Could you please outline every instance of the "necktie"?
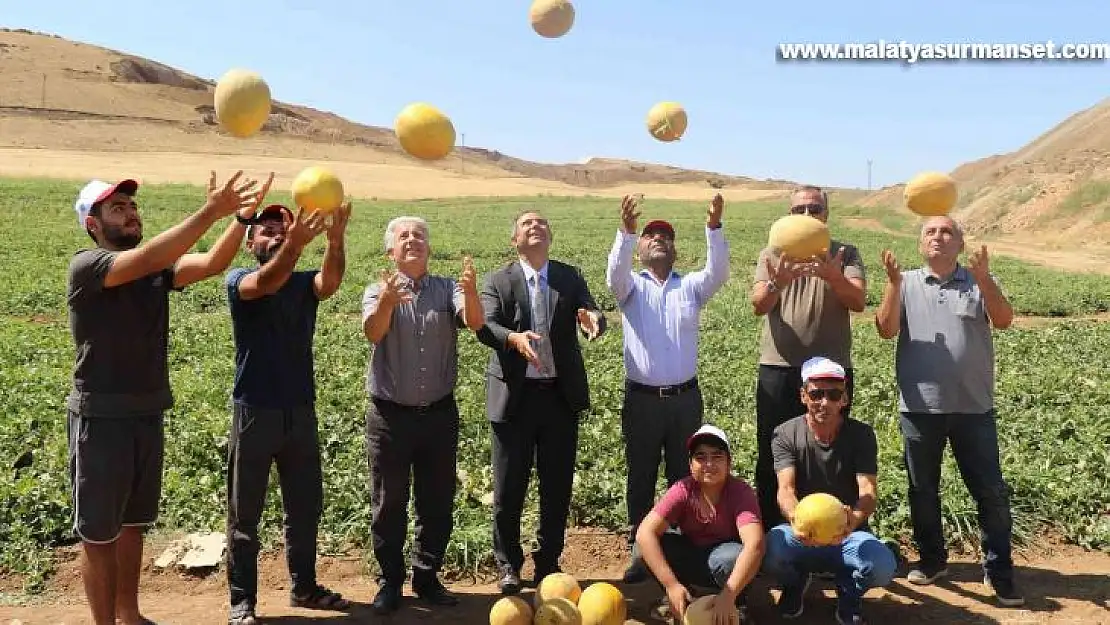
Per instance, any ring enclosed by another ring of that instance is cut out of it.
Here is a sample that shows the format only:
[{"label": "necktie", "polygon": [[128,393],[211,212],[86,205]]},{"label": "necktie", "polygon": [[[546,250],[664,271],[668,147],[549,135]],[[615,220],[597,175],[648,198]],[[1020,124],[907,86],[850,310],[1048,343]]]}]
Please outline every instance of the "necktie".
[{"label": "necktie", "polygon": [[556,374],[549,333],[548,304],[542,276],[536,273],[532,279],[533,285],[531,301],[532,309],[533,331],[540,335],[541,339],[535,342],[534,348],[543,368],[540,373],[545,376],[555,376]]}]

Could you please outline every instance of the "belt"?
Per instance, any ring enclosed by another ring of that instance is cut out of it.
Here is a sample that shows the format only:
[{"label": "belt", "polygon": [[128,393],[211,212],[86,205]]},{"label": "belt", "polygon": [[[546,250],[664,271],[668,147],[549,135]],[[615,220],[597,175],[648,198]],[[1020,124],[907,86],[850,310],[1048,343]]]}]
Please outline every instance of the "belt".
[{"label": "belt", "polygon": [[545,378],[539,378],[525,377],[525,384],[542,389],[552,389],[556,387],[557,382],[557,378],[553,377]]},{"label": "belt", "polygon": [[684,392],[698,388],[698,381],[696,376],[686,381],[678,384],[665,386],[655,386],[643,384],[630,380],[626,380],[626,388],[630,390],[655,395],[659,397],[669,397],[678,395]]},{"label": "belt", "polygon": [[375,396],[372,396],[372,400],[379,405],[384,405],[396,411],[414,412],[420,414],[426,413],[446,405],[454,399],[453,393],[449,393],[443,397],[426,404],[412,405],[402,404]]}]

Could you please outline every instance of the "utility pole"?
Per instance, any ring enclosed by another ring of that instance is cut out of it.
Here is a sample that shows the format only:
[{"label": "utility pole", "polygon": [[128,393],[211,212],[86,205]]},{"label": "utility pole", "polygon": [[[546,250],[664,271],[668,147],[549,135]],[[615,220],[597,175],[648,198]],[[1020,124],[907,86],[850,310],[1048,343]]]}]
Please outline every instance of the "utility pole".
[{"label": "utility pole", "polygon": [[460,158],[460,174],[465,174],[465,154],[462,148],[466,147],[465,146],[465,133],[461,133],[460,148],[459,152]]},{"label": "utility pole", "polygon": [[872,160],[868,158],[867,163],[867,185],[868,191],[872,191]]}]

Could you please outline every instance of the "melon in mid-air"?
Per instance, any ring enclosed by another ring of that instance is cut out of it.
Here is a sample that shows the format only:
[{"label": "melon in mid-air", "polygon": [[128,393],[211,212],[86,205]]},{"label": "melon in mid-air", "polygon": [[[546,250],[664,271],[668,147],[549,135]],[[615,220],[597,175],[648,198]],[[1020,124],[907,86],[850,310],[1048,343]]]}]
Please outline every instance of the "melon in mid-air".
[{"label": "melon in mid-air", "polygon": [[535,32],[545,38],[558,38],[564,36],[573,25],[575,17],[575,8],[569,0],[534,0],[530,7],[529,16],[532,27]]},{"label": "melon in mid-air", "polygon": [[572,575],[564,572],[547,574],[541,581],[536,591],[536,604],[540,606],[544,602],[553,598],[562,597],[567,599],[576,604],[581,593],[580,585]]},{"label": "melon in mid-air", "polygon": [[321,166],[310,166],[301,171],[293,181],[290,189],[295,205],[309,212],[316,211],[323,213],[331,212],[341,206],[344,200],[344,190],[341,180],[330,170]]},{"label": "melon in mid-air", "polygon": [[582,617],[582,625],[624,625],[627,615],[627,608],[624,596],[619,589],[607,582],[595,582],[583,590],[579,598],[577,607]]},{"label": "melon in mid-air", "polygon": [[397,116],[394,123],[394,129],[403,150],[410,155],[423,160],[436,160],[444,158],[454,147],[456,136],[454,126],[448,117],[437,108],[427,103],[418,102],[406,106]]},{"label": "melon in mid-air", "polygon": [[797,535],[804,536],[809,540],[818,545],[828,546],[834,544],[836,538],[844,533],[848,520],[846,512],[843,505],[837,497],[827,493],[815,492],[804,497],[795,507],[792,527]]},{"label": "melon in mid-air", "polygon": [[[684,612],[682,625],[714,625],[714,618],[713,609],[710,605],[712,599],[718,595],[703,595],[688,605],[685,614]],[[729,625],[739,625],[739,610],[732,604],[729,615]]]},{"label": "melon in mid-air", "polygon": [[656,104],[649,110],[646,121],[649,132],[655,139],[665,142],[671,142],[680,139],[687,129],[688,121],[687,113],[682,105],[676,102],[664,101]]},{"label": "melon in mid-air", "polygon": [[768,247],[779,251],[789,259],[794,260],[803,260],[828,253],[831,240],[827,225],[822,221],[809,215],[791,214],[779,218],[770,228],[768,238]]},{"label": "melon in mid-air", "polygon": [[491,608],[489,618],[490,625],[533,625],[533,610],[524,599],[518,596],[507,596],[499,599]]},{"label": "melon in mid-air", "polygon": [[907,208],[918,215],[926,217],[947,215],[955,205],[958,199],[958,190],[955,181],[948,175],[941,172],[930,171],[920,173],[910,180],[904,189],[904,201]]},{"label": "melon in mid-air", "polygon": [[235,68],[228,71],[218,80],[214,93],[214,109],[216,118],[219,124],[225,131],[238,138],[246,138],[258,132],[268,119],[271,109],[271,93],[267,83],[258,73],[248,70]]},{"label": "melon in mid-air", "polygon": [[583,618],[575,604],[563,597],[556,597],[546,600],[536,609],[533,621],[534,625],[583,625]]}]

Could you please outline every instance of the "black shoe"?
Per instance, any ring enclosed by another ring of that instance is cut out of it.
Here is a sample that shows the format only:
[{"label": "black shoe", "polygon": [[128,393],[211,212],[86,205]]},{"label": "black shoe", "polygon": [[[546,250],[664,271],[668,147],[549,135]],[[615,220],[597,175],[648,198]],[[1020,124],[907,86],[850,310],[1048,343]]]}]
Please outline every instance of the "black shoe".
[{"label": "black shoe", "polygon": [[991,579],[989,575],[984,576],[984,583],[988,588],[992,590],[1000,604],[1007,607],[1016,607],[1024,605],[1024,597],[1016,591],[1012,580],[1008,579]]},{"label": "black shoe", "polygon": [[402,597],[402,589],[401,585],[387,581],[383,583],[373,600],[371,606],[375,614],[382,615],[388,614],[399,609]]},{"label": "black shoe", "polygon": [[415,594],[421,599],[437,606],[456,606],[459,602],[458,598],[450,594],[438,579],[433,577],[425,581],[414,582],[413,589]]},{"label": "black shoe", "polygon": [[780,616],[785,619],[791,619],[799,617],[802,613],[804,609],[804,595],[809,586],[812,579],[810,575],[806,575],[805,581],[802,585],[794,587],[784,587],[777,605]]},{"label": "black shoe", "polygon": [[515,595],[520,592],[522,584],[521,579],[518,573],[510,569],[506,569],[499,581],[500,592],[504,595]]},{"label": "black shoe", "polygon": [[926,585],[931,584],[937,580],[948,575],[948,571],[945,565],[921,562],[907,574],[907,581],[916,585]]},{"label": "black shoe", "polygon": [[636,584],[646,581],[649,575],[648,568],[642,559],[634,557],[626,570],[622,579],[623,583],[630,584]]}]

